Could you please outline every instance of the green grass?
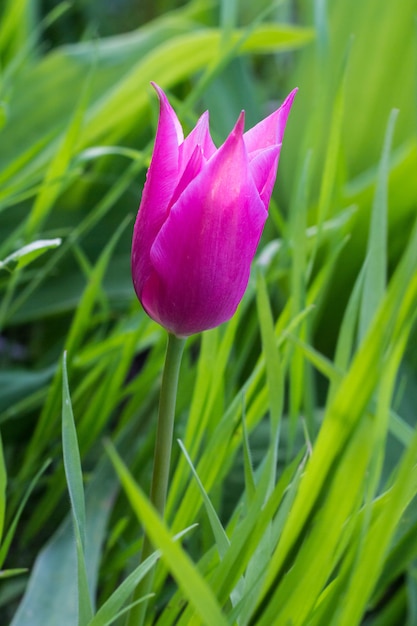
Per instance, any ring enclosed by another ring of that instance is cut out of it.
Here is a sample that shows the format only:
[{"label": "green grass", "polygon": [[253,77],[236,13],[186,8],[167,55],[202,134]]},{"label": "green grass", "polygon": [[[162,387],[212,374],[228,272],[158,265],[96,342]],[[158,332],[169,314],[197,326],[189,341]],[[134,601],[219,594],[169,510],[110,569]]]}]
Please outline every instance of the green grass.
[{"label": "green grass", "polygon": [[[254,626],[376,626],[417,623],[416,557],[417,360],[415,355],[417,296],[417,146],[416,111],[417,42],[413,1],[338,0],[334,2],[164,1],[125,5],[126,12],[109,19],[110,3],[62,4],[43,16],[37,2],[7,0],[0,14],[0,626],[122,626],[135,587],[156,563],[156,573],[146,623],[160,626],[199,624]],[[163,331],[144,314],[134,295],[130,275],[131,234],[155,134],[157,110],[151,79],[166,89],[187,132],[207,107],[213,137],[219,145],[244,107],[248,126],[260,121],[295,86],[300,87],[287,129],[270,213],[245,297],[231,322],[187,341],[180,374],[170,487],[165,521],[158,518],[148,499],[157,409],[166,338]],[[143,566],[137,560],[145,527],[156,551]]]}]

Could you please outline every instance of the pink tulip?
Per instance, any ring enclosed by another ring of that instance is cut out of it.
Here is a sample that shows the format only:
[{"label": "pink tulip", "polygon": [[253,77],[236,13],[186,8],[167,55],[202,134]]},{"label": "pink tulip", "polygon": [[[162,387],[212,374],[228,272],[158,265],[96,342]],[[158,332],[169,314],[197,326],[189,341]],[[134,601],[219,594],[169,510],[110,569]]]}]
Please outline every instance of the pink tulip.
[{"label": "pink tulip", "polygon": [[164,92],[154,84],[160,100],[160,113],[154,149],[134,229],[132,248],[132,275],[136,293],[143,307],[150,317],[177,336],[186,336],[215,327],[231,318],[243,296],[249,279],[250,267],[262,233],[275,180],[285,126],[296,91],[292,91],[280,108],[244,134],[244,112],[241,113],[233,130],[220,148],[216,148],[210,136],[208,112],[204,113],[188,136],[184,139],[182,128]]}]

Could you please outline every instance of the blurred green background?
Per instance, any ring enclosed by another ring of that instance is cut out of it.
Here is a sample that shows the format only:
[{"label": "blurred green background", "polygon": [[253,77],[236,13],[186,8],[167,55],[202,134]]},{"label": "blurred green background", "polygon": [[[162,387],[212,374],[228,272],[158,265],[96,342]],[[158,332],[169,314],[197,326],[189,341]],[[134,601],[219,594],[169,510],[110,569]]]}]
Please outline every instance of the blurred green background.
[{"label": "blurred green background", "polygon": [[[303,339],[332,360],[347,302],[367,254],[369,225],[373,208],[380,205],[381,243],[388,260],[380,272],[384,285],[394,272],[407,245],[417,211],[417,63],[416,6],[414,0],[327,0],[260,1],[86,0],[59,3],[48,0],[3,0],[0,7],[0,261],[0,424],[8,479],[5,529],[19,516],[18,530],[0,556],[9,568],[32,567],[44,542],[51,537],[68,510],[60,441],[61,380],[59,362],[66,348],[82,459],[88,477],[102,457],[102,436],[124,436],[129,421],[138,420],[131,446],[126,453],[134,468],[142,467],[145,485],[149,475],[153,421],[164,343],[160,330],[146,318],[134,296],[130,276],[130,237],[152,148],[157,118],[157,101],[149,83],[153,79],[167,91],[187,132],[202,112],[209,108],[212,137],[219,146],[244,107],[248,128],[274,109],[296,85],[299,89],[286,132],[275,190],[257,264],[265,269],[274,320],[293,301],[293,317],[313,300],[315,308]],[[252,283],[242,309],[225,382],[213,405],[221,415],[255,366],[262,345]],[[126,546],[137,530],[118,499],[112,515],[100,578],[103,597],[115,584],[132,554]],[[299,392],[285,403],[287,413],[320,414],[329,384],[322,371],[316,376],[299,378]],[[401,367],[408,377],[400,391],[402,417],[415,424],[417,366],[414,329]],[[7,579],[0,589],[0,611],[11,620],[27,585],[28,575]],[[191,401],[199,343],[196,339],[186,363],[178,411],[183,416]],[[238,488],[231,473],[223,496],[219,486],[216,497],[226,519],[235,508]],[[21,517],[19,509],[30,483],[47,458],[52,462],[38,482]],[[264,455],[264,432],[259,431],[253,442],[255,457]],[[388,163],[382,175],[380,163],[385,140]],[[296,436],[289,426],[289,458]],[[387,199],[377,186],[382,179],[387,183]],[[40,241],[39,253],[24,248]],[[390,449],[395,464],[398,441]],[[226,477],[219,469],[218,484]],[[115,549],[121,536],[123,548]]]}]

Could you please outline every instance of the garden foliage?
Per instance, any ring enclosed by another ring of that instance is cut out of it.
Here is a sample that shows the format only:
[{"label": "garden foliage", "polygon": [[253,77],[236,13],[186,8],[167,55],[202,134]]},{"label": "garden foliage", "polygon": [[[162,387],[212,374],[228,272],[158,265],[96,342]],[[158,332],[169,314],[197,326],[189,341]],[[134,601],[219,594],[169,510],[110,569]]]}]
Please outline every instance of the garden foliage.
[{"label": "garden foliage", "polygon": [[[238,0],[174,2],[120,3],[129,17],[112,20],[110,2],[43,3],[31,0],[5,0],[0,9],[0,626],[102,626],[123,623],[134,588],[157,561],[156,575],[146,623],[269,626],[417,625],[417,425],[416,313],[417,309],[417,155],[416,108],[417,46],[414,1],[349,0],[284,2]],[[187,340],[181,371],[170,487],[165,521],[160,519],[148,502],[155,420],[166,339],[164,331],[145,315],[134,295],[130,272],[131,233],[155,136],[157,110],[150,80],[166,90],[187,132],[206,108],[215,145],[221,145],[243,107],[248,128],[277,108],[291,88],[300,88],[288,124],[269,216],[245,297],[230,322]],[[138,559],[144,526],[156,551],[142,566]]]}]

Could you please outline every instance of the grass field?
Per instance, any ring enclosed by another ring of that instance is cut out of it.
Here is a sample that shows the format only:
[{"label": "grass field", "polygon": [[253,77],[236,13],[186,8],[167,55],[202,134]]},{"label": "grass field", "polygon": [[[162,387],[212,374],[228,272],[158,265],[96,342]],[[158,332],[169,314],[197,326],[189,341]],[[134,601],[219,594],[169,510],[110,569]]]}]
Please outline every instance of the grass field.
[{"label": "grass field", "polygon": [[[417,626],[417,326],[417,11],[413,0],[313,0],[285,1],[213,0],[134,2],[3,0],[0,13],[0,626],[122,626],[134,590],[147,569],[138,562],[145,526],[156,550],[146,566],[157,565],[145,624],[269,626]],[[244,108],[248,128],[276,109],[295,86],[299,89],[287,127],[269,215],[244,299],[231,321],[187,340],[180,372],[170,483],[165,520],[156,514],[148,498],[166,334],[140,307],[131,284],[130,257],[133,226],[154,142],[159,107],[150,80],[165,89],[187,133],[208,108],[211,134],[219,147]]]}]

